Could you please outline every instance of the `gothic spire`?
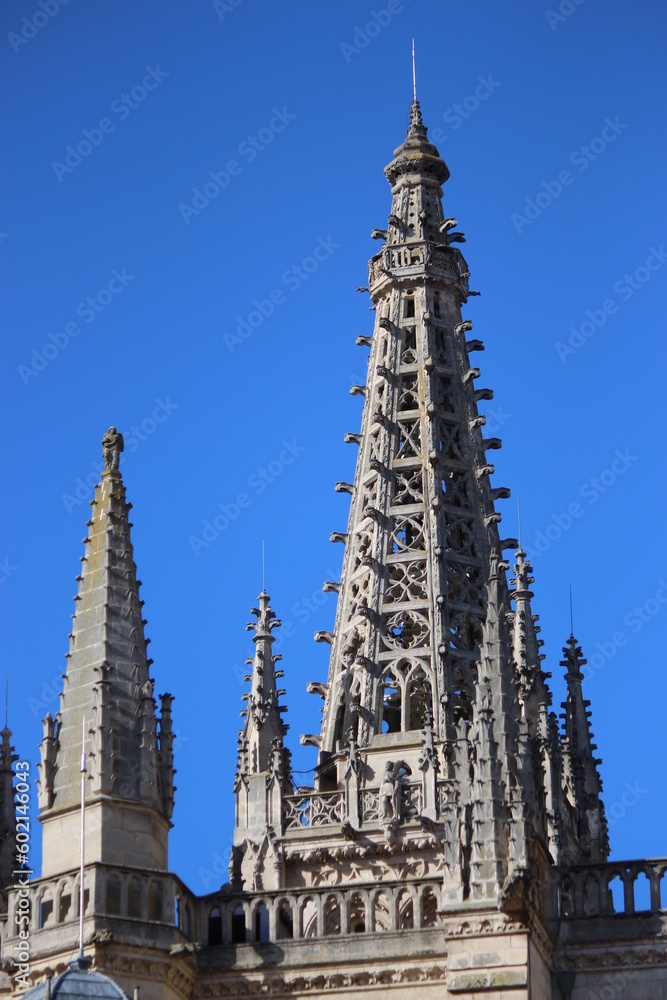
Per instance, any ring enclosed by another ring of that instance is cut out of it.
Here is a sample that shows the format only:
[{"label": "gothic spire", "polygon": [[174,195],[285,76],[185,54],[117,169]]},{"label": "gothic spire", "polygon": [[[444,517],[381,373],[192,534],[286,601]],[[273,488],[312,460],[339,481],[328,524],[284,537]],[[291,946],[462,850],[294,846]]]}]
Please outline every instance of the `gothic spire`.
[{"label": "gothic spire", "polygon": [[[86,722],[89,802],[100,798],[152,808],[165,822],[165,832],[173,805],[173,767],[170,696],[162,697],[162,713],[159,728],[148,655],[139,589],[130,536],[129,510],[119,465],[124,440],[112,426],[103,439],[104,468],[93,498],[75,604],[61,707],[55,720],[46,716],[41,753],[39,788],[40,815],[45,825],[45,839],[49,839],[49,818],[78,808],[82,719]],[[163,860],[166,865],[166,831]]]},{"label": "gothic spire", "polygon": [[578,846],[591,861],[606,860],[608,852],[607,825],[601,798],[602,784],[598,769],[601,760],[594,757],[593,751],[597,749],[590,726],[590,701],[584,698],[582,689],[583,675],[582,668],[586,663],[575,637],[571,634],[563,651],[565,658],[561,663],[565,670],[567,689],[566,701],[562,703],[564,726],[562,745],[564,794],[573,811],[575,834]]},{"label": "gothic spire", "polygon": [[278,703],[285,692],[277,687],[277,680],[283,677],[283,671],[275,668],[282,657],[272,651],[274,640],[273,631],[282,624],[271,609],[269,595],[263,590],[258,599],[259,607],[251,610],[257,621],[248,623],[247,630],[254,632],[255,654],[247,663],[252,664],[252,671],[244,678],[251,683],[250,691],[242,695],[248,706],[241,712],[245,724],[239,735],[239,751],[234,786],[236,800],[234,842],[230,862],[230,880],[235,887],[245,885],[250,888],[276,888],[282,884],[283,860],[277,836],[281,831],[283,812],[283,795],[292,792],[289,751],[283,745],[288,726],[281,720],[286,708]]},{"label": "gothic spire", "polygon": [[[11,733],[6,724],[0,732],[0,891],[0,912],[5,912],[4,894],[9,886],[15,882],[15,871],[21,869],[16,857],[16,808],[14,784],[14,763],[19,759],[11,744]],[[22,811],[23,817],[28,816],[25,806]],[[24,796],[24,802],[29,800]]]},{"label": "gothic spire", "polygon": [[[321,746],[324,756],[336,753],[352,729],[360,749],[384,731],[420,730],[425,711],[432,711],[435,734],[454,739],[456,717],[472,718],[482,625],[487,615],[486,588],[491,551],[508,546],[499,538],[495,501],[510,492],[489,485],[493,467],[486,459],[486,450],[501,447],[498,438],[483,439],[479,400],[492,398],[491,390],[474,388],[481,371],[472,364],[473,352],[483,349],[482,342],[465,338],[472,325],[460,315],[468,296],[468,266],[454,243],[463,241],[463,234],[450,232],[457,220],[443,218],[441,185],[450,174],[436,147],[430,143],[415,100],[406,137],[385,172],[393,188],[388,229],[373,232],[387,242],[369,264],[369,287],[376,314],[373,338],[360,338],[361,344],[371,343],[361,434],[345,438],[360,446],[354,485],[341,484],[352,496],[334,634],[318,633],[318,638],[332,643],[328,691],[325,701]],[[502,605],[508,607],[507,584],[503,569],[499,592]]]},{"label": "gothic spire", "polygon": [[279,704],[280,696],[286,692],[277,688],[276,681],[284,676],[283,671],[274,667],[282,658],[280,654],[273,654],[272,649],[274,641],[273,630],[281,625],[270,606],[270,596],[263,590],[258,599],[259,607],[251,610],[257,621],[248,623],[247,630],[254,631],[255,654],[248,662],[252,663],[252,672],[245,678],[251,682],[251,691],[243,696],[248,705],[242,714],[245,718],[245,726],[240,739],[239,772],[246,774],[256,774],[270,771],[274,754],[277,747],[282,755],[283,741],[287,728],[280,715],[287,709]]},{"label": "gothic spire", "polygon": [[541,641],[537,639],[536,618],[532,612],[531,601],[534,596],[529,586],[534,582],[531,565],[523,548],[518,548],[512,580],[515,586],[510,596],[515,603],[515,611],[513,625],[513,652],[519,685],[519,699],[522,715],[526,715],[526,703],[535,692],[535,683],[540,671],[541,656],[539,649]]}]

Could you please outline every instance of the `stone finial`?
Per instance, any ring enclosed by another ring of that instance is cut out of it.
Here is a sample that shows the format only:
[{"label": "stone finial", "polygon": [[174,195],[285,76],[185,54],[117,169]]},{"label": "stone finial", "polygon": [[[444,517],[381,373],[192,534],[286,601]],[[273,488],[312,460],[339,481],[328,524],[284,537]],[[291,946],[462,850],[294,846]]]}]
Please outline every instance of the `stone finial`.
[{"label": "stone finial", "polygon": [[418,100],[414,99],[411,105],[408,133],[420,130],[425,134],[426,133],[421,114],[420,106]]},{"label": "stone finial", "polygon": [[124,448],[124,442],[122,434],[118,433],[113,425],[107,431],[102,440],[104,467],[104,472],[113,471],[118,471],[119,467],[120,455]]}]

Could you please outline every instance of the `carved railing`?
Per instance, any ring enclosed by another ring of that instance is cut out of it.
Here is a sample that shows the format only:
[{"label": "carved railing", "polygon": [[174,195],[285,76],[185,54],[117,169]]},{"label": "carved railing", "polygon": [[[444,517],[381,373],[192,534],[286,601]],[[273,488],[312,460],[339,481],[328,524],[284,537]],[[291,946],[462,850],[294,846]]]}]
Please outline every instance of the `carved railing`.
[{"label": "carved railing", "polygon": [[[602,916],[620,916],[638,913],[667,913],[667,858],[633,861],[609,862],[605,864],[580,866],[558,870],[557,897],[557,914],[563,919],[571,919]],[[648,906],[637,904],[635,893],[638,879],[643,875],[648,879],[649,897]],[[615,882],[623,892],[617,892],[617,897],[622,895],[622,901],[614,898],[613,890]]]},{"label": "carved railing", "polygon": [[403,782],[401,786],[401,820],[417,819],[423,813],[423,791],[421,783],[407,783]]},{"label": "carved railing", "polygon": [[[94,917],[115,918],[140,921],[178,929],[188,937],[192,936],[194,921],[194,897],[188,888],[175,875],[96,863],[86,866],[84,874],[84,919],[86,927]],[[26,888],[10,887],[8,894],[8,923],[7,940],[12,941],[20,927],[31,932],[69,929],[74,937],[78,933],[80,877],[78,869],[53,876],[32,880]]]},{"label": "carved railing", "polygon": [[456,789],[456,783],[450,779],[442,779],[437,781],[437,792],[438,810],[441,815],[451,807],[456,805],[457,798]]},{"label": "carved railing", "polygon": [[320,793],[313,791],[307,793],[295,795],[288,795],[283,797],[283,818],[284,830],[339,825],[344,821],[344,801],[343,792],[334,792]]},{"label": "carved railing", "polygon": [[430,878],[401,884],[330,886],[237,893],[222,892],[197,900],[196,927],[198,939],[206,946],[269,942],[287,939],[308,939],[332,936],[439,927],[438,911],[442,904],[442,880]]},{"label": "carved railing", "polygon": [[[423,790],[420,782],[401,782],[401,821],[408,821],[418,818],[423,813]],[[362,790],[361,797],[362,810],[361,815],[362,823],[368,824],[380,822],[379,809],[379,788],[367,788]]]},{"label": "carved railing", "polygon": [[[329,792],[310,791],[283,797],[283,831],[296,829],[332,826],[339,826],[348,818],[345,809],[345,797],[343,791]],[[401,821],[408,821],[416,819],[422,814],[424,807],[422,782],[401,782]],[[360,817],[362,824],[376,824],[380,822],[379,809],[379,788],[363,788],[360,793]],[[447,798],[443,788],[443,802]]]},{"label": "carved railing", "polygon": [[367,824],[379,822],[379,790],[364,788],[361,794],[361,820]]}]

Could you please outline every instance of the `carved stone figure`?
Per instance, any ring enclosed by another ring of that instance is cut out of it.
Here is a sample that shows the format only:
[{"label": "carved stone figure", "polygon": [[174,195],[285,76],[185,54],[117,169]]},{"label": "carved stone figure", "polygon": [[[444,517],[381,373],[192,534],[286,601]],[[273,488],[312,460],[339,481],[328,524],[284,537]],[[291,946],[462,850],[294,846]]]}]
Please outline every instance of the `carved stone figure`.
[{"label": "carved stone figure", "polygon": [[124,449],[124,442],[123,437],[113,425],[106,433],[102,440],[104,464],[104,471],[117,471],[119,467],[120,454]]}]

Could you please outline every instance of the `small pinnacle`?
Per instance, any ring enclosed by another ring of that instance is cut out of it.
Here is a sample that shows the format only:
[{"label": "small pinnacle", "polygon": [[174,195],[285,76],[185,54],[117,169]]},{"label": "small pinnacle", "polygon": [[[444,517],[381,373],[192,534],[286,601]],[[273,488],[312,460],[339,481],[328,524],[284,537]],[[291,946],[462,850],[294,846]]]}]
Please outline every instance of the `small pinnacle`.
[{"label": "small pinnacle", "polygon": [[419,103],[415,98],[411,104],[410,113],[410,119],[408,133],[418,130],[424,132],[424,127]]}]

